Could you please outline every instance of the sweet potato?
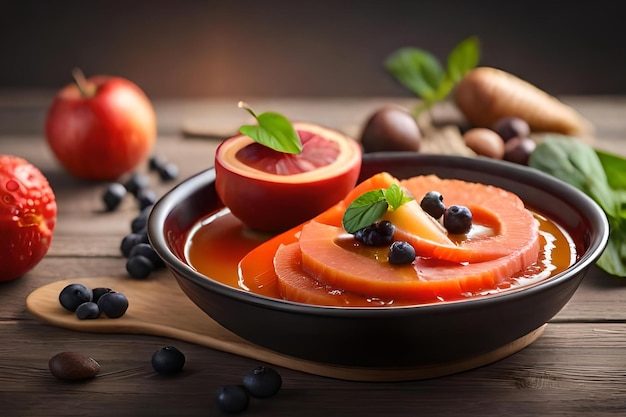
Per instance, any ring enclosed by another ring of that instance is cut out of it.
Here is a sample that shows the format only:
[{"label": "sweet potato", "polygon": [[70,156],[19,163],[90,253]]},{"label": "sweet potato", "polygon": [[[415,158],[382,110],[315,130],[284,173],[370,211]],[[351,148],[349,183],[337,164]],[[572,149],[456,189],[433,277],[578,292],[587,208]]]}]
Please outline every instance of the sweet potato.
[{"label": "sweet potato", "polygon": [[456,87],[454,93],[454,100],[459,109],[471,124],[477,127],[484,127],[491,128],[496,121],[504,117],[513,116],[519,117],[527,121],[533,132],[551,132],[586,138],[593,137],[593,125],[574,109],[536,86],[505,71],[490,67],[477,67],[466,74]]}]

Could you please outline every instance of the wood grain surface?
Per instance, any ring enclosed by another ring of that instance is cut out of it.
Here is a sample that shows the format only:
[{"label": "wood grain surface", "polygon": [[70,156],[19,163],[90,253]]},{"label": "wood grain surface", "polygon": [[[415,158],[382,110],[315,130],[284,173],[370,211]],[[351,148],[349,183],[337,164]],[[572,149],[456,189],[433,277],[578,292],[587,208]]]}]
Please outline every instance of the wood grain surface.
[{"label": "wood grain surface", "polygon": [[[0,152],[23,156],[41,168],[54,188],[59,208],[58,220],[50,252],[39,265],[19,280],[0,284],[0,417],[101,416],[226,416],[216,409],[212,396],[221,385],[241,383],[242,375],[260,364],[274,365],[283,378],[283,387],[276,397],[263,400],[253,399],[243,416],[301,417],[388,416],[573,417],[626,416],[626,280],[610,276],[593,267],[571,300],[530,346],[492,363],[442,377],[400,381],[361,381],[328,377],[240,354],[173,337],[156,334],[93,332],[72,329],[44,321],[27,309],[27,297],[42,288],[51,289],[49,304],[58,312],[56,291],[60,283],[109,279],[113,285],[129,280],[119,246],[138,210],[134,201],[127,198],[116,212],[103,213],[101,197],[105,184],[85,182],[72,178],[58,166],[42,135],[43,116],[50,97],[38,95],[8,95],[0,92]],[[156,102],[160,135],[154,152],[165,156],[181,168],[178,181],[163,183],[152,177],[152,185],[160,196],[183,179],[211,166],[218,140],[184,137],[181,132],[187,122],[228,132],[245,117],[232,99],[213,99],[201,101]],[[254,108],[284,110],[292,117],[311,120],[358,134],[360,123],[377,107],[394,102],[411,103],[391,98],[247,100]],[[598,146],[626,156],[626,97],[568,97],[564,99],[586,115],[597,126]],[[96,378],[78,384],[56,380],[48,370],[48,360],[56,353],[70,349],[95,358],[102,367]],[[156,375],[149,361],[155,349],[173,344],[187,356],[184,370],[173,378]],[[168,271],[160,271],[143,284],[153,281],[161,288],[178,291]],[[160,304],[152,304],[153,312],[166,311]],[[133,318],[136,302],[132,300],[128,318]],[[197,311],[185,315],[209,320]],[[179,308],[193,310],[195,306],[182,303]]]},{"label": "wood grain surface", "polygon": [[[360,381],[394,381],[413,380],[438,377],[464,371],[492,363],[517,352],[536,340],[543,332],[545,325],[513,342],[491,352],[465,360],[446,363],[431,367],[372,368],[340,366],[309,361],[281,354],[250,343],[221,326],[202,311],[180,290],[174,278],[160,275],[156,278],[145,280],[138,280],[130,278],[96,277],[58,281],[36,289],[25,299],[28,311],[42,320],[53,325],[83,332],[118,334],[124,333],[162,336],[193,343],[277,365],[317,375],[341,379]],[[62,307],[58,300],[59,294],[64,287],[73,283],[83,284],[88,288],[105,287],[124,294],[129,300],[129,307],[125,315],[117,319],[110,319],[103,315],[95,320],[78,320],[75,315]]]}]

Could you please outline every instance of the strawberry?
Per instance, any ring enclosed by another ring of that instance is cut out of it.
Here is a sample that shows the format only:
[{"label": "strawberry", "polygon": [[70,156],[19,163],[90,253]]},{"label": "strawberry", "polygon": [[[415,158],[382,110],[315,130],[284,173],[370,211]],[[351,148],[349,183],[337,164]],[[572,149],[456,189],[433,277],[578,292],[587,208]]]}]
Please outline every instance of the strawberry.
[{"label": "strawberry", "polygon": [[46,178],[39,169],[24,159],[8,155],[0,155],[0,281],[6,281],[18,278],[36,266],[46,254],[50,246],[56,221],[57,208],[55,196]]}]

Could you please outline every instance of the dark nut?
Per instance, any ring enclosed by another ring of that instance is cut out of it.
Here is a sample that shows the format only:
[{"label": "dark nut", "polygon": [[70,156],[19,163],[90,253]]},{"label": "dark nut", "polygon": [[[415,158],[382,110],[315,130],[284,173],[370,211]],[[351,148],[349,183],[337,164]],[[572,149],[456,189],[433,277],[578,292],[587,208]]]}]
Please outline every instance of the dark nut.
[{"label": "dark nut", "polygon": [[98,362],[92,358],[75,352],[66,351],[57,354],[49,360],[49,368],[52,375],[61,380],[79,380],[92,378],[100,371],[100,366]]},{"label": "dark nut", "polygon": [[533,139],[526,137],[514,137],[507,141],[505,145],[505,150],[504,159],[507,161],[516,163],[522,165],[527,165],[530,156],[537,146]]},{"label": "dark nut", "polygon": [[502,139],[506,142],[515,137],[525,137],[529,136],[531,130],[529,124],[524,120],[518,117],[507,117],[500,119],[493,125],[492,130],[499,134]]},{"label": "dark nut", "polygon": [[360,140],[365,153],[383,151],[419,151],[421,144],[422,133],[414,117],[404,109],[389,106],[380,109],[373,113],[367,121],[362,131]]}]

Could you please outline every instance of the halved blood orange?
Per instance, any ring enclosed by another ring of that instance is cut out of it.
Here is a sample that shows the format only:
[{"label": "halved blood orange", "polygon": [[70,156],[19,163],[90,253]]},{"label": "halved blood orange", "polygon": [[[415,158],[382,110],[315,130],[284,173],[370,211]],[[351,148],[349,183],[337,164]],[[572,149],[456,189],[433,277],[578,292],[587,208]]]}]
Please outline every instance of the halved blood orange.
[{"label": "halved blood orange", "polygon": [[342,200],[355,186],[361,166],[362,149],[357,141],[335,130],[311,123],[293,123],[303,143],[303,152],[297,155],[282,153],[263,146],[246,136],[240,134],[227,139],[219,145],[215,156],[216,190],[222,202],[247,226],[253,229],[266,232],[281,232],[316,216]]}]

